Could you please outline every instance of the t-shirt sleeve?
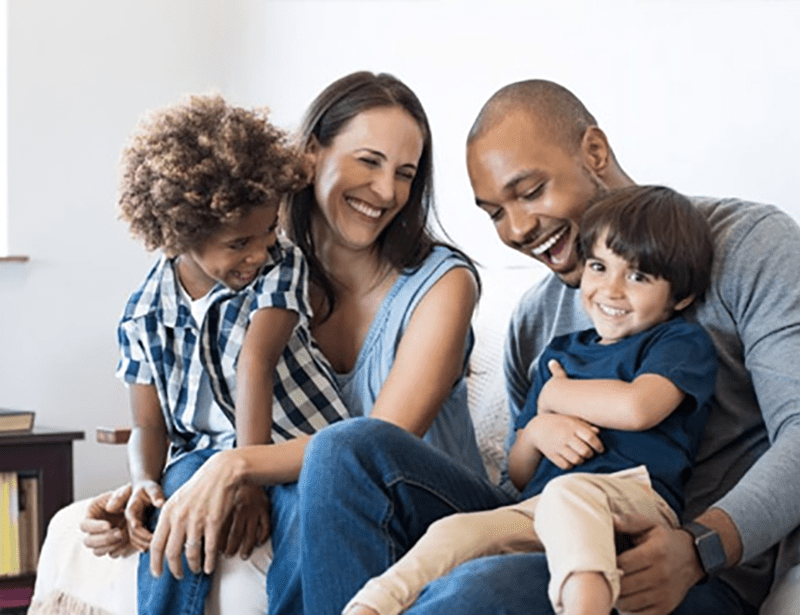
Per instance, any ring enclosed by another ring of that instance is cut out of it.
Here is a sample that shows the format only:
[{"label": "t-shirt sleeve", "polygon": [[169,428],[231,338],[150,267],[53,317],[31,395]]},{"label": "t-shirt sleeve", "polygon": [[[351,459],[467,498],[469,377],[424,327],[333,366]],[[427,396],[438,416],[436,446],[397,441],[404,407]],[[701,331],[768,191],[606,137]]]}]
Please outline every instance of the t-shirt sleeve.
[{"label": "t-shirt sleeve", "polygon": [[652,340],[637,371],[636,376],[649,373],[661,375],[669,380],[684,393],[694,399],[696,408],[703,406],[714,393],[716,382],[717,361],[713,343],[704,328],[698,324],[685,321],[679,321],[664,329],[662,334]]},{"label": "t-shirt sleeve", "polygon": [[146,342],[141,332],[141,322],[137,320],[125,319],[118,325],[118,337],[120,356],[116,372],[118,378],[129,384],[150,384],[154,383],[154,377],[148,361],[146,350]]},{"label": "t-shirt sleeve", "polygon": [[300,249],[283,238],[280,238],[270,250],[272,260],[271,264],[265,267],[255,287],[255,292],[250,312],[251,317],[254,312],[261,309],[273,307],[297,312],[304,321],[309,321],[312,315],[308,298],[308,264]]}]

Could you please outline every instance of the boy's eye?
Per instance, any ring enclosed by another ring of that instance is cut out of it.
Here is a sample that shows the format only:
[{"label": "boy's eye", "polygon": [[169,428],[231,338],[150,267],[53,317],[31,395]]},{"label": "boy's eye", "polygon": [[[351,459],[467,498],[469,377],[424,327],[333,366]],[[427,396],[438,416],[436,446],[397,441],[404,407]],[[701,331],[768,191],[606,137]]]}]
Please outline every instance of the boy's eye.
[{"label": "boy's eye", "polygon": [[587,260],[586,266],[592,271],[597,272],[601,272],[605,269],[603,264],[597,261]]},{"label": "boy's eye", "polygon": [[643,283],[649,281],[649,277],[648,275],[638,271],[635,271],[630,274],[630,279],[635,282]]},{"label": "boy's eye", "polygon": [[247,245],[247,239],[239,239],[241,240],[236,240],[231,242],[228,244],[228,248],[234,250],[239,250],[243,248]]}]

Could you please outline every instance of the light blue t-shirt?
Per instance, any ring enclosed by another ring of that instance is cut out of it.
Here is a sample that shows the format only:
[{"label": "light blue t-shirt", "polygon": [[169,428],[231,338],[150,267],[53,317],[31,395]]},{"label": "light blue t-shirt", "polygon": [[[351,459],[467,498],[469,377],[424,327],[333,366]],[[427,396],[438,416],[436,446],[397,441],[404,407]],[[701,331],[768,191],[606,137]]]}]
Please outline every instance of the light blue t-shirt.
[{"label": "light blue t-shirt", "polygon": [[[334,373],[341,397],[352,416],[369,416],[375,401],[392,368],[399,344],[416,307],[430,289],[444,274],[456,267],[471,267],[468,262],[455,252],[445,247],[437,246],[417,270],[399,276],[381,305],[371,325],[352,371],[346,374]],[[470,328],[462,376],[451,391],[434,421],[424,437],[427,442],[485,476],[485,469],[480,456],[467,403],[466,367],[474,342],[473,332]],[[415,395],[412,387],[407,395]]]}]

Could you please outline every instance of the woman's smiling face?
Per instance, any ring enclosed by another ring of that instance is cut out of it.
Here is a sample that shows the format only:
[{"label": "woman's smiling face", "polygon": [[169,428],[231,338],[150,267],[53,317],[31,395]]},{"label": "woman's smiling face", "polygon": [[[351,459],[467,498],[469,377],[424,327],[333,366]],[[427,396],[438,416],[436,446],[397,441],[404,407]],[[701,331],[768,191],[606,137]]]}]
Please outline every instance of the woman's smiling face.
[{"label": "woman's smiling face", "polygon": [[354,249],[371,248],[381,233],[407,202],[423,148],[423,134],[416,120],[406,111],[398,106],[375,108],[362,112],[351,119],[328,146],[312,145],[310,153],[314,164],[314,191],[317,208],[315,212],[315,230],[322,239]]}]

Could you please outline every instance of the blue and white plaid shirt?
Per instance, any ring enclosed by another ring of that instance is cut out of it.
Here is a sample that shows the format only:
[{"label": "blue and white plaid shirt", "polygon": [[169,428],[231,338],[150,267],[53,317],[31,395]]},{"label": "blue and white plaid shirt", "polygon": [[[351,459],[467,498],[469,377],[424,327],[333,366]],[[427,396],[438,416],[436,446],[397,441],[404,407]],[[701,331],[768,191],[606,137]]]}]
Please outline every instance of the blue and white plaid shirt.
[{"label": "blue and white plaid shirt", "polygon": [[[270,250],[270,259],[253,282],[236,292],[219,283],[210,291],[208,309],[202,323],[197,323],[179,290],[174,259],[159,258],[140,287],[129,299],[118,327],[118,337],[121,354],[116,375],[127,383],[151,384],[156,387],[171,444],[170,463],[191,451],[208,448],[230,448],[235,440],[235,399],[236,365],[247,327],[254,312],[269,306],[295,311],[301,316],[277,365],[274,380],[272,442],[285,441],[304,433],[310,434],[349,415],[325,366],[311,352],[313,341],[308,330],[310,311],[307,298],[308,277],[307,264],[300,250],[281,237]],[[223,413],[226,420],[210,420],[196,411],[203,377],[208,377],[214,399],[210,412]],[[221,430],[209,430],[208,423],[226,426]]]}]

